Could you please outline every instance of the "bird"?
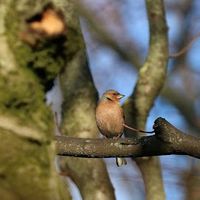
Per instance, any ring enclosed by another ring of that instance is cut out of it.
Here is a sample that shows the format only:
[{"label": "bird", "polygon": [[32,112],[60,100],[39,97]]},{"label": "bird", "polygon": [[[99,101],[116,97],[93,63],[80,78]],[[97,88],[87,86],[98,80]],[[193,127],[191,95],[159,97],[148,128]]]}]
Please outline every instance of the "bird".
[{"label": "bird", "polygon": [[[124,131],[124,120],[125,122],[124,114],[123,110],[120,105],[120,99],[121,99],[126,95],[121,94],[118,92],[114,90],[110,89],[103,93],[102,97],[100,99],[96,108],[96,123],[99,130],[101,134],[107,138],[110,138],[117,139],[121,137]],[[116,162],[117,166],[127,165],[127,161],[123,158],[116,157]]]},{"label": "bird", "polygon": [[[122,108],[120,105],[120,101],[125,95],[121,94],[117,91],[112,89],[105,91],[100,99],[96,108],[96,123],[99,130],[101,134],[107,138],[119,139],[123,134],[124,132],[124,128],[126,128],[135,132],[150,133],[154,133],[154,131],[146,131],[138,129],[131,127],[126,124],[125,123],[125,116]],[[117,166],[127,165],[127,161],[124,158],[116,157],[116,162]]]}]

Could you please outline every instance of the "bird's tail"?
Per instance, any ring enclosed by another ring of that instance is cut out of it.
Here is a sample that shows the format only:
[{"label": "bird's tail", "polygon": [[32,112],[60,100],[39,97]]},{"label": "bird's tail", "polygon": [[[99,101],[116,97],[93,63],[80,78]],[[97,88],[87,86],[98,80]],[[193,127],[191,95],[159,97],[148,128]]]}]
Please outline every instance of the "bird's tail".
[{"label": "bird's tail", "polygon": [[154,133],[154,129],[153,131],[146,131],[134,128],[129,126],[125,124],[123,124],[124,127],[135,132],[149,133]]},{"label": "bird's tail", "polygon": [[123,166],[121,165],[126,165],[127,163],[127,162],[125,158],[117,157],[116,158],[116,165],[119,167]]}]

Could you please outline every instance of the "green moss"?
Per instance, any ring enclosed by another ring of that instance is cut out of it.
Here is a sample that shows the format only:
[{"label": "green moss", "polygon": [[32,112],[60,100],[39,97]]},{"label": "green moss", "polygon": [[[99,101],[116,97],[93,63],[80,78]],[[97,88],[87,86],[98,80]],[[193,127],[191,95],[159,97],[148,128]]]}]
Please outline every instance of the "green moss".
[{"label": "green moss", "polygon": [[[27,30],[26,24],[26,20],[31,17],[45,5],[42,0],[38,1],[16,1],[12,0],[7,3],[8,6],[5,21],[5,34],[8,50],[14,58],[12,62],[12,68],[4,71],[5,66],[2,67],[0,81],[0,116],[3,121],[7,120],[9,122],[4,126],[0,126],[0,138],[1,142],[0,149],[0,193],[1,199],[43,199],[54,200],[63,199],[63,186],[58,181],[57,175],[54,168],[54,148],[52,144],[53,130],[53,118],[49,108],[45,105],[45,93],[49,86],[57,75],[64,67],[66,63],[77,53],[76,51],[83,45],[78,38],[78,32],[70,30],[68,26],[68,33],[70,40],[64,36],[52,38],[42,37],[32,46],[22,40],[21,33]],[[32,137],[36,131],[36,137]],[[26,132],[28,129],[29,133]]]},{"label": "green moss", "polygon": [[[27,11],[22,12],[16,11],[17,1],[11,1],[14,2],[10,5],[10,9],[8,11],[6,22],[6,26],[8,42],[16,58],[17,64],[20,68],[27,68],[35,74],[40,82],[47,91],[52,85],[53,81],[59,72],[64,68],[66,59],[66,42],[67,40],[65,34],[57,37],[50,38],[43,36],[37,36],[36,42],[33,46],[29,44],[22,40],[22,33],[28,29],[26,21],[27,19],[25,14]],[[34,33],[27,32],[28,36],[33,38],[35,37]]]},{"label": "green moss", "polygon": [[82,33],[76,30],[72,27],[69,27],[67,34],[67,38],[68,38],[66,45],[67,51],[67,60],[69,61],[73,59],[77,52],[78,52],[82,49],[84,49],[84,46],[83,39],[81,34]]},{"label": "green moss", "polygon": [[1,113],[15,117],[20,120],[23,124],[42,131],[42,133],[46,133],[46,137],[53,132],[53,124],[52,122],[53,118],[49,108],[45,104],[45,90],[50,81],[51,83],[64,65],[63,56],[65,55],[56,54],[61,44],[61,42],[54,46],[53,43],[56,39],[50,41],[48,40],[41,41],[37,48],[33,48],[25,43],[20,38],[20,33],[22,30],[25,23],[25,13],[17,11],[17,1],[12,1],[12,3],[7,11],[7,16],[5,21],[7,41],[12,52],[15,57],[15,64],[16,68],[9,72],[9,74],[1,75],[0,82],[0,113]]},{"label": "green moss", "polygon": [[[51,164],[50,158],[47,158],[49,146],[48,144],[44,145],[40,145],[34,142],[19,137],[12,133],[0,130],[0,139],[1,141],[0,152],[5,152],[0,154],[0,184],[2,189],[10,191],[10,193],[14,193],[18,199],[50,199],[51,191],[52,187],[48,186],[49,179],[51,176]],[[47,187],[46,191],[43,190]],[[32,184],[35,187],[31,187]],[[7,199],[1,197],[3,199]]]},{"label": "green moss", "polygon": [[49,136],[53,129],[52,120],[52,115],[50,111],[45,104],[45,98],[44,93],[41,87],[29,72],[24,70],[23,72],[19,71],[12,73],[5,77],[2,76],[0,80],[0,113],[8,115],[15,117],[25,125],[33,127],[33,125],[35,129],[41,130]]}]

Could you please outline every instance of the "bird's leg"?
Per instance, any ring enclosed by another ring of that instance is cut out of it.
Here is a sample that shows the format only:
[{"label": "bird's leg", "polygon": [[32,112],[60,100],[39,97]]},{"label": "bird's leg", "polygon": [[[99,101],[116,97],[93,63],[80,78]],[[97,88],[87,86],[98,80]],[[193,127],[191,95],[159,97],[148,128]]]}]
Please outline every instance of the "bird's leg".
[{"label": "bird's leg", "polygon": [[112,138],[118,140],[120,137],[121,139],[121,137],[123,133],[121,134],[120,134]]}]

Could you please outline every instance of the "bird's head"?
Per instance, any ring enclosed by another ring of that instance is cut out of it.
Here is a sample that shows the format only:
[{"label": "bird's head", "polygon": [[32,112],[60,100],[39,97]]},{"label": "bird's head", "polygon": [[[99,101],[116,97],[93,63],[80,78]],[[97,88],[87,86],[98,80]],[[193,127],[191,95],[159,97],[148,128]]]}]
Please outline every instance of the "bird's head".
[{"label": "bird's head", "polygon": [[116,101],[114,102],[118,101],[117,102],[126,95],[121,94],[118,92],[114,90],[108,90],[103,94],[102,99],[112,101]]}]

